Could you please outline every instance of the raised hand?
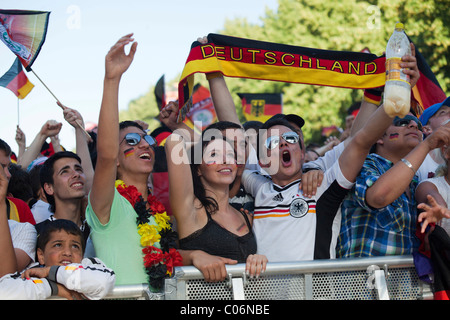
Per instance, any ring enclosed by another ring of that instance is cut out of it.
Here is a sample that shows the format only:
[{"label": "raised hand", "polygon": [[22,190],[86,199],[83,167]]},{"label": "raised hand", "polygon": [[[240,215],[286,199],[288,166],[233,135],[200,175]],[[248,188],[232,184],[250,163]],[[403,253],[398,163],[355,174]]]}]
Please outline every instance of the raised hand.
[{"label": "raised hand", "polygon": [[425,203],[421,203],[416,207],[425,211],[418,216],[418,222],[421,223],[423,222],[421,232],[424,233],[429,223],[435,223],[439,221],[443,218],[450,218],[450,211],[449,209],[438,204],[432,195],[427,195],[427,198],[429,205]]},{"label": "raised hand", "polygon": [[[113,45],[106,56],[105,61],[105,78],[110,79],[116,79],[120,78],[125,71],[126,71],[133,61],[137,46],[137,42],[134,42],[134,38],[132,38],[132,33],[124,36],[117,41],[115,45]],[[130,50],[128,54],[125,53],[125,46],[132,43]]]}]

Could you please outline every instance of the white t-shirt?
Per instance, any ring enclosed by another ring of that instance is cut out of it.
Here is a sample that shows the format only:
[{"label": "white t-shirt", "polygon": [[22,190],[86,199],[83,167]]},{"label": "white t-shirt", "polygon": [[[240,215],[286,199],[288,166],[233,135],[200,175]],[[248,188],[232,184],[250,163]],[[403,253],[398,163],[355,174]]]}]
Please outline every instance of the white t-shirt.
[{"label": "white t-shirt", "polygon": [[31,259],[33,263],[35,260],[36,248],[37,236],[37,232],[34,226],[28,222],[22,223],[18,222],[14,220],[8,220],[13,246],[16,249],[22,249]]},{"label": "white t-shirt", "polygon": [[50,204],[45,202],[41,200],[39,200],[32,206],[31,211],[35,220],[36,224],[37,224],[50,218],[51,214],[52,216],[53,214],[50,210]]},{"label": "white t-shirt", "polygon": [[[417,171],[418,179],[419,182],[423,181],[426,179],[431,178],[434,176],[435,172],[439,165],[439,163],[435,162],[432,157],[428,153],[423,162]],[[435,152],[434,150],[431,152]]]},{"label": "white t-shirt", "polygon": [[270,262],[309,260],[334,257],[334,246],[336,233],[333,233],[333,223],[343,199],[353,185],[343,175],[340,169],[338,160],[324,174],[324,179],[315,196],[308,198],[304,197],[299,190],[299,184],[300,180],[294,181],[285,186],[281,187],[273,183],[269,177],[261,175],[258,171],[250,170],[245,170],[242,179],[246,191],[253,195],[255,199],[255,206],[253,228],[257,241],[257,252],[266,256]]}]

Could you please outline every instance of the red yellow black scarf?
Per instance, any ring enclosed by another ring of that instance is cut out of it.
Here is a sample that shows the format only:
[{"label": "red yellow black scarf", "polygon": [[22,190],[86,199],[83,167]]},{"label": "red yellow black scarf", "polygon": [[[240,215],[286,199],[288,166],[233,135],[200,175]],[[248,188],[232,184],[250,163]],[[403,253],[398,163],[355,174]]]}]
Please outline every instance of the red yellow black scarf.
[{"label": "red yellow black scarf", "polygon": [[203,45],[197,41],[193,43],[180,79],[178,91],[180,109],[179,120],[184,119],[192,104],[191,98],[193,90],[195,73],[207,73],[219,72],[228,77],[246,78],[287,82],[338,87],[360,89],[371,88],[383,86],[385,82],[385,56],[379,57],[373,54],[361,52],[337,51],[308,48],[246,39],[216,34],[208,34],[208,43]]}]

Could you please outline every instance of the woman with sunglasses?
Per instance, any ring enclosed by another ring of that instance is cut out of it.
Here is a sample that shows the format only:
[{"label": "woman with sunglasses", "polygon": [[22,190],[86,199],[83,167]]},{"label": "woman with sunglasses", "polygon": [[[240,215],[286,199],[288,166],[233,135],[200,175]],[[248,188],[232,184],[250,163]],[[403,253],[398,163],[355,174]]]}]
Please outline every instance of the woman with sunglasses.
[{"label": "woman with sunglasses", "polygon": [[[154,250],[167,249],[161,246],[161,230],[171,231],[170,225],[164,222],[164,227],[157,228],[164,221],[156,222],[155,211],[164,219],[164,209],[151,195],[147,185],[149,176],[152,172],[155,161],[154,141],[137,122],[126,121],[119,124],[118,105],[118,93],[121,77],[131,64],[135,55],[137,44],[130,33],[120,39],[109,51],[105,59],[105,73],[103,95],[98,124],[97,143],[97,160],[93,183],[86,212],[86,216],[91,229],[91,237],[94,244],[97,256],[116,272],[116,284],[136,284],[149,283],[149,275],[144,264],[143,248],[150,253]],[[150,282],[150,287],[158,290],[161,282],[156,283]],[[124,47],[131,43],[130,51],[126,55]]]},{"label": "woman with sunglasses", "polygon": [[[246,271],[251,276],[258,276],[266,269],[267,257],[256,254],[256,240],[252,230],[252,218],[250,214],[240,211],[233,207],[229,200],[230,188],[236,178],[238,168],[235,153],[234,141],[229,141],[222,131],[222,124],[218,122],[207,127],[202,133],[200,140],[188,150],[185,143],[191,141],[192,137],[188,131],[175,130],[167,139],[165,144],[169,175],[169,191],[171,208],[176,219],[179,236],[180,251],[183,257],[183,264],[196,266],[203,274],[206,281],[223,281],[227,275],[225,264],[246,263]],[[176,112],[171,112],[168,117],[176,117]]]}]

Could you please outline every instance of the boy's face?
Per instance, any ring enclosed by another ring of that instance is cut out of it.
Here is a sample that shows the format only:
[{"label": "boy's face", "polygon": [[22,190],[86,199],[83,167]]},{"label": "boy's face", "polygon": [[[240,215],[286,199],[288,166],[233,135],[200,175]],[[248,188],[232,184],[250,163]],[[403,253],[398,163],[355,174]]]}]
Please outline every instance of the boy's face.
[{"label": "boy's face", "polygon": [[[137,127],[131,126],[121,130],[119,134],[119,142],[118,169],[121,173],[121,177],[125,172],[149,174],[153,171],[153,167],[155,162],[155,154],[154,150],[144,138],[145,133]],[[138,134],[140,137],[140,141],[135,145],[130,145],[125,138],[130,133]]]},{"label": "boy's face", "polygon": [[293,131],[289,128],[281,125],[276,125],[268,129],[263,141],[265,141],[270,137],[275,137],[279,138],[279,143],[274,149],[268,149],[267,146],[263,146],[265,155],[263,153],[260,164],[272,177],[273,182],[280,185],[288,183],[301,178],[301,171],[304,158],[304,154],[300,146],[301,139],[296,142],[288,142],[283,136],[283,134],[291,135]]},{"label": "boy's face", "polygon": [[73,263],[81,263],[83,255],[82,248],[82,244],[80,236],[76,235],[70,234],[64,230],[60,230],[52,233],[50,236],[49,240],[45,246],[44,251],[39,248],[37,250],[38,259],[40,264],[48,266],[58,265],[63,266]]},{"label": "boy's face", "polygon": [[46,184],[45,187],[48,194],[52,195],[56,198],[63,200],[80,199],[85,196],[85,186],[86,178],[81,165],[75,158],[62,158],[55,161],[53,167],[54,171],[53,176],[53,184],[51,185]]}]

